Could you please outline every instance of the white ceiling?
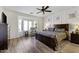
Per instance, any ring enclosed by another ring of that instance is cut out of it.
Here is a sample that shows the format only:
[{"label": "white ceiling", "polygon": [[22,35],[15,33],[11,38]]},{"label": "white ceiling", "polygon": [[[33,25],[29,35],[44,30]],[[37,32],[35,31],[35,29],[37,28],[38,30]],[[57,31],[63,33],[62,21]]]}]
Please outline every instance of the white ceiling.
[{"label": "white ceiling", "polygon": [[[42,17],[48,15],[57,11],[59,11],[59,12],[64,10],[67,9],[72,8],[74,7],[62,6],[51,6],[50,5],[49,10],[53,10],[52,11],[51,13],[44,13],[46,14],[40,13],[38,14],[36,13],[40,11],[35,8],[41,8],[41,6],[5,6],[3,7],[11,10],[16,11],[23,13],[32,15]],[[34,14],[31,14],[32,13]]]}]

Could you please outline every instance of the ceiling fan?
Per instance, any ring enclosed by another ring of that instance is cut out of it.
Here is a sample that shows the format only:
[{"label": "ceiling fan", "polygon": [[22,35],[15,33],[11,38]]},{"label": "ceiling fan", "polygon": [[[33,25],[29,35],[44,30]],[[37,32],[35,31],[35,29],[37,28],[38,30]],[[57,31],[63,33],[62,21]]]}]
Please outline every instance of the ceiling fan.
[{"label": "ceiling fan", "polygon": [[42,12],[44,15],[46,11],[47,12],[53,12],[50,10],[48,10],[49,6],[42,6],[42,9],[37,8],[37,10],[38,10],[40,11],[36,13],[38,14]]}]

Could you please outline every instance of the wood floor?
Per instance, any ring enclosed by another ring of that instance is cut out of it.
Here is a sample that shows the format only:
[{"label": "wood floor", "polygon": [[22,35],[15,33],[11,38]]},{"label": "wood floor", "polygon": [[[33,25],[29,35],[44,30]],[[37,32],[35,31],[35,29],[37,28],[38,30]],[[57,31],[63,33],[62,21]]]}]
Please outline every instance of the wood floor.
[{"label": "wood floor", "polygon": [[34,38],[35,37],[27,37],[29,38],[24,37],[23,38],[13,39],[8,40],[8,50],[3,50],[0,52],[5,53],[79,53],[79,45],[74,44],[66,41],[62,43],[63,47],[57,51],[54,51],[47,46],[42,43]]},{"label": "wood floor", "polygon": [[49,53],[54,51],[53,50],[49,48],[37,40],[33,37],[27,37],[29,38],[24,37],[22,38],[14,39],[10,39],[8,42],[8,50],[3,50],[0,52],[5,53],[46,53],[44,52],[48,53],[49,51]]}]

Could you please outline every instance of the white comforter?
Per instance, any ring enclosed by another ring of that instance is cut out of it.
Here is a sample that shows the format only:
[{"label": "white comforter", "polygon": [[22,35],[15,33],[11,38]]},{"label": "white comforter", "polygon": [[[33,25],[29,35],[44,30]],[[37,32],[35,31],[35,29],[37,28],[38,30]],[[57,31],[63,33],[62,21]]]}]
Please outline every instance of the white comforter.
[{"label": "white comforter", "polygon": [[58,42],[59,42],[64,39],[66,38],[66,32],[56,32],[56,38]]}]

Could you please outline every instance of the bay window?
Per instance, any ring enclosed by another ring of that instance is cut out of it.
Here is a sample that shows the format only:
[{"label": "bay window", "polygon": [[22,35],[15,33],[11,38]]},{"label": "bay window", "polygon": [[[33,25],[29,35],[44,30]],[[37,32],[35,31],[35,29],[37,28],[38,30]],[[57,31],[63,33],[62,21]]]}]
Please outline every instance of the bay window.
[{"label": "bay window", "polygon": [[37,24],[36,21],[32,21],[19,19],[18,22],[18,30],[19,32],[26,31],[30,31],[32,29],[30,28],[35,28]]}]

